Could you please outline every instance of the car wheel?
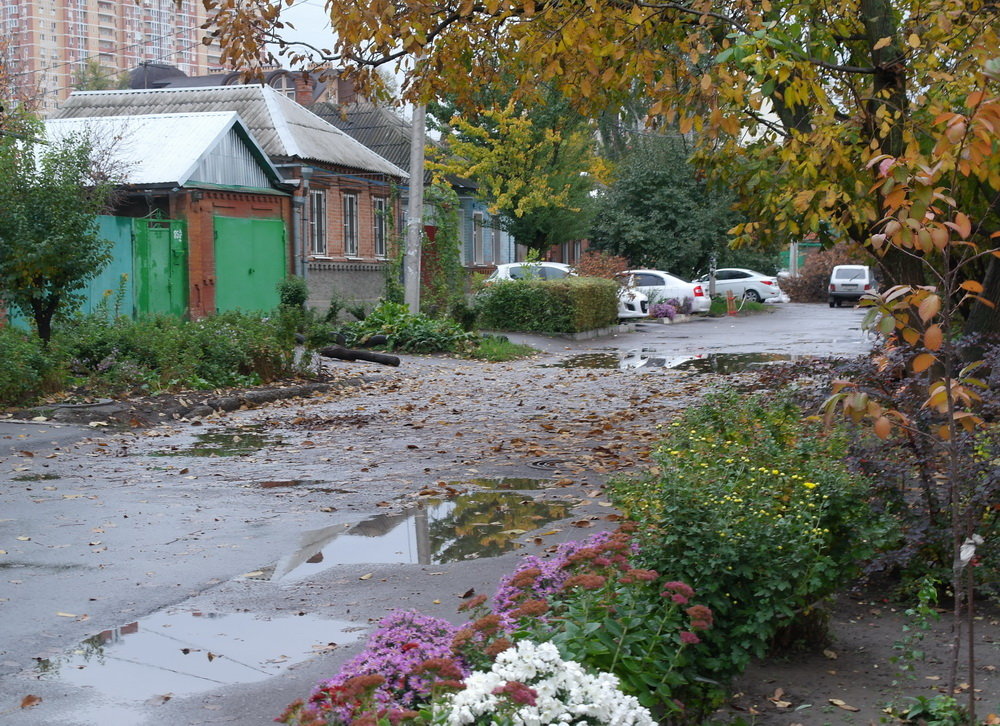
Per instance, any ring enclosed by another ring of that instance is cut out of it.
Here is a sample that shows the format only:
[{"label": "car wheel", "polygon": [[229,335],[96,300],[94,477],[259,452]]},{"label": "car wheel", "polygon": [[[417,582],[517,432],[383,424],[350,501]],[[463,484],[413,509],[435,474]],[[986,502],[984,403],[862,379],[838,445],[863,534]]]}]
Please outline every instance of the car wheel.
[{"label": "car wheel", "polygon": [[762,298],[760,294],[755,290],[751,289],[747,289],[744,293],[744,299],[751,302],[758,303],[762,302]]},{"label": "car wheel", "polygon": [[831,297],[828,301],[829,306],[830,308],[834,308],[836,304],[834,299],[832,298]]},{"label": "car wheel", "polygon": [[842,300],[838,299],[835,302],[837,308],[838,306],[838,308],[842,306]]}]

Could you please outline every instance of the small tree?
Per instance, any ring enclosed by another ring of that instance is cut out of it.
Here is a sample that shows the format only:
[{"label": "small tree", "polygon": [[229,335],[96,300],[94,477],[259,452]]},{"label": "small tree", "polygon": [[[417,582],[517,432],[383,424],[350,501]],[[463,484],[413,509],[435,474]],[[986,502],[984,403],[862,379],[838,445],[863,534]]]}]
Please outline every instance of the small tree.
[{"label": "small tree", "polygon": [[93,144],[81,136],[70,136],[47,144],[35,138],[23,140],[2,136],[0,140],[0,295],[7,305],[33,318],[39,338],[46,342],[51,338],[53,317],[80,304],[84,287],[110,260],[110,244],[97,234],[96,217],[107,205],[113,185],[109,180],[99,180],[93,161]]}]

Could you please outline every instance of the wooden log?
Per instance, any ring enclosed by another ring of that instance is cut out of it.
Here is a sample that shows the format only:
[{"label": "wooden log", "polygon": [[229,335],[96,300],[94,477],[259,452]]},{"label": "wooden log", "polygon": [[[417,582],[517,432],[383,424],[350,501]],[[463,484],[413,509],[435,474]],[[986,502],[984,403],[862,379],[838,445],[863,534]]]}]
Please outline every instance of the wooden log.
[{"label": "wooden log", "polygon": [[400,366],[400,359],[396,356],[380,353],[351,349],[336,345],[332,345],[317,349],[317,353],[322,356],[332,358],[350,361],[354,361],[358,360],[372,362],[390,366]]}]

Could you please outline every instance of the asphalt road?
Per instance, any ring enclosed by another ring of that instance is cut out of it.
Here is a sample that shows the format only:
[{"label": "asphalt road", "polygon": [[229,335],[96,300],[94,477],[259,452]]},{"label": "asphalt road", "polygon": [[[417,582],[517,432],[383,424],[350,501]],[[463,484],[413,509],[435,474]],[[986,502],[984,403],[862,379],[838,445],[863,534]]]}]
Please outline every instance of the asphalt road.
[{"label": "asphalt road", "polygon": [[0,420],[0,722],[12,726],[265,724],[353,653],[375,620],[394,607],[412,608],[458,621],[461,596],[471,590],[488,594],[523,553],[542,553],[554,543],[613,526],[600,484],[610,475],[637,472],[648,464],[658,425],[699,399],[707,388],[744,374],[720,372],[719,365],[803,356],[854,356],[869,349],[858,310],[787,304],[768,314],[663,325],[643,322],[635,332],[580,342],[519,335],[545,351],[536,358],[501,365],[428,357],[405,357],[399,369],[327,362],[345,380],[364,372],[373,382],[196,422],[176,422],[150,430],[121,432]]}]

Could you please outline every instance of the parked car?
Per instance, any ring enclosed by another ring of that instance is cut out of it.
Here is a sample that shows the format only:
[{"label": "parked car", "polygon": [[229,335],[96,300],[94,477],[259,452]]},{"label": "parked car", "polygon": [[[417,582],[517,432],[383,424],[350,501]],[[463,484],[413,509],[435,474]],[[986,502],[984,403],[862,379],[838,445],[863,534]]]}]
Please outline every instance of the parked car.
[{"label": "parked car", "polygon": [[[741,297],[754,302],[787,302],[787,296],[781,291],[777,278],[744,268],[720,268],[715,271],[715,293],[725,296],[729,290],[737,297]],[[709,274],[700,276],[696,281],[701,284],[707,289],[709,285]]]},{"label": "parked car", "polygon": [[865,293],[874,292],[877,288],[877,282],[873,271],[870,267],[862,265],[838,265],[832,269],[829,285],[828,301],[830,307],[839,307],[844,301],[857,302]]},{"label": "parked car", "polygon": [[705,287],[699,283],[693,283],[685,281],[665,271],[646,269],[637,269],[619,273],[619,278],[627,281],[629,286],[645,294],[648,298],[651,305],[673,299],[683,304],[685,297],[691,301],[691,312],[698,313],[708,312],[711,302]]},{"label": "parked car", "polygon": [[[561,279],[576,274],[571,267],[562,263],[544,261],[533,262],[506,263],[498,265],[495,271],[485,280],[485,285],[500,280],[534,279],[549,280]],[[641,291],[621,286],[618,295],[618,319],[648,318],[649,301],[647,296]]]}]

